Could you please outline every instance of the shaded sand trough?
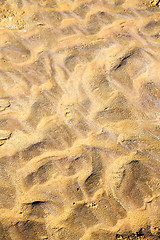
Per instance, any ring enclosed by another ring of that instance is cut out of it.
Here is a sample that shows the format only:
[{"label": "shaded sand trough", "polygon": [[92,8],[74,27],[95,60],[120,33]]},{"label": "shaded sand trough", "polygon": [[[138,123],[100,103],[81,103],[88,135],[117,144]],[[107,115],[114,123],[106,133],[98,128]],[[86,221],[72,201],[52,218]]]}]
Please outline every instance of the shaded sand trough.
[{"label": "shaded sand trough", "polygon": [[0,240],[103,240],[126,239],[159,239],[160,235],[160,80],[160,7],[159,1],[117,0],[70,0],[66,1],[42,0],[0,0],[0,7],[0,222]]}]

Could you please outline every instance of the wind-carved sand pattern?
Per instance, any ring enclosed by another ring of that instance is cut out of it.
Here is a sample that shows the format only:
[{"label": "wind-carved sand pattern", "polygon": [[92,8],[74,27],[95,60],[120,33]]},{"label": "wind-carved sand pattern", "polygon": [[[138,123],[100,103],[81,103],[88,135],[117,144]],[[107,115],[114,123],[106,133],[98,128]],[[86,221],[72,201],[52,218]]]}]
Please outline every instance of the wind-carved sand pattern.
[{"label": "wind-carved sand pattern", "polygon": [[0,240],[102,240],[125,239],[159,239],[160,235],[160,93],[160,6],[159,1],[117,0],[68,0],[64,1],[44,0],[20,0],[14,1],[2,0],[0,11],[0,187]]}]

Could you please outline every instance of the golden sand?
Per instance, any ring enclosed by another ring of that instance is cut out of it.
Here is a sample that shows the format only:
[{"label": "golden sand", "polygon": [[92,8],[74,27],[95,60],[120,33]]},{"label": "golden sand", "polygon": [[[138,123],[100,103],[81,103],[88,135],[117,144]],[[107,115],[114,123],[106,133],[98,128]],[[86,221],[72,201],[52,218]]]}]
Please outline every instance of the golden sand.
[{"label": "golden sand", "polygon": [[103,240],[126,239],[159,239],[160,233],[160,78],[160,1],[115,0],[0,0],[0,7],[0,222],[0,240]]}]

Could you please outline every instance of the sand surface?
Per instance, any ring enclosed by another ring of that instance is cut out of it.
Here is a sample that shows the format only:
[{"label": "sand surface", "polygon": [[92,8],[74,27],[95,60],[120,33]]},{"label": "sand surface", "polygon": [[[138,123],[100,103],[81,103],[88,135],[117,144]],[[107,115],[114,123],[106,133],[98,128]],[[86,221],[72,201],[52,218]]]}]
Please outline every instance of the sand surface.
[{"label": "sand surface", "polygon": [[0,7],[0,223],[0,240],[103,240],[126,239],[159,239],[160,235],[160,5],[159,1],[135,0],[0,0]]}]

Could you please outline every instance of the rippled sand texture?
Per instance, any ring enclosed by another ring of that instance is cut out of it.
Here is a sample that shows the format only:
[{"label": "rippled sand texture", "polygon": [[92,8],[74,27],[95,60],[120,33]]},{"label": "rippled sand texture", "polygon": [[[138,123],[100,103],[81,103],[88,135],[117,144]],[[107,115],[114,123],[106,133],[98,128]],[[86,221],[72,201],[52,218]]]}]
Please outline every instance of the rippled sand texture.
[{"label": "rippled sand texture", "polygon": [[126,239],[159,239],[160,235],[160,80],[160,6],[159,1],[119,0],[68,0],[64,1],[44,0],[0,0],[0,9],[0,222],[0,240],[103,240]]}]

